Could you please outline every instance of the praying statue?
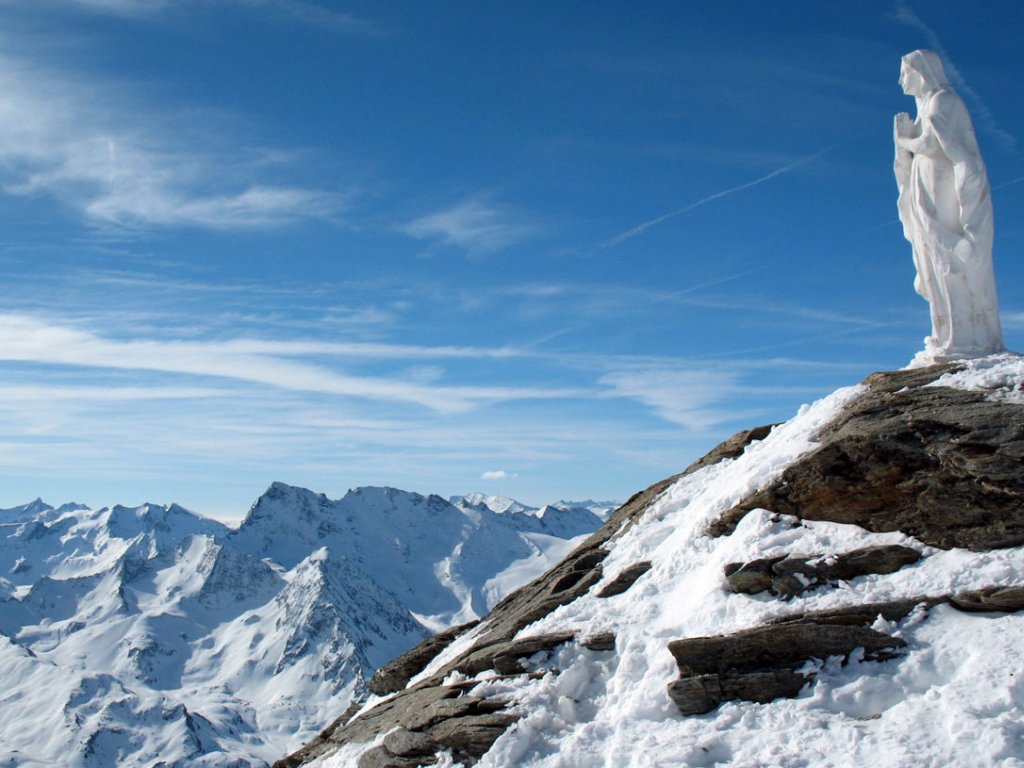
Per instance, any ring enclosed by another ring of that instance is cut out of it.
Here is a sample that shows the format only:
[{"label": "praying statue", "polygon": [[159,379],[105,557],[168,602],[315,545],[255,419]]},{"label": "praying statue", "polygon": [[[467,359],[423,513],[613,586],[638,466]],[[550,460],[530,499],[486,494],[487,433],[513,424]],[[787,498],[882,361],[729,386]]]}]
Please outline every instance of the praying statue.
[{"label": "praying statue", "polygon": [[894,168],[899,191],[898,210],[906,239],[911,242],[916,270],[915,290],[930,303],[932,334],[925,339],[925,348],[914,360],[921,364],[983,356],[1004,350],[992,263],[993,217],[989,185],[970,117],[963,101],[948,82],[940,57],[930,50],[917,50],[903,57],[899,82],[905,94],[915,97],[917,116],[913,121],[907,113],[896,114],[894,124],[895,156]]}]

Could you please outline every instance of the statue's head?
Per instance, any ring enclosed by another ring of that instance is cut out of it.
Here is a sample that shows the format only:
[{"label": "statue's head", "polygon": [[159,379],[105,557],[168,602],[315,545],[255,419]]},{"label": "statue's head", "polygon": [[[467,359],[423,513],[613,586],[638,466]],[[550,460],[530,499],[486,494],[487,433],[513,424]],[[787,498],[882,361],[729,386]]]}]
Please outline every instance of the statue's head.
[{"label": "statue's head", "polygon": [[911,52],[902,57],[901,73],[899,82],[906,94],[913,96],[921,96],[949,84],[939,55],[932,51],[923,49]]}]

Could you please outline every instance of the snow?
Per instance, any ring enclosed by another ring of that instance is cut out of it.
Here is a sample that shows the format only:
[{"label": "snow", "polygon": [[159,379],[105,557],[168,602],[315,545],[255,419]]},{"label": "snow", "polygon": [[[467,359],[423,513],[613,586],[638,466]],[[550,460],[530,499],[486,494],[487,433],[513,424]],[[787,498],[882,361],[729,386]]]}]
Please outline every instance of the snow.
[{"label": "snow", "polygon": [[554,535],[521,531],[514,512],[504,518],[488,509],[465,512],[438,498],[386,488],[358,488],[336,502],[307,490],[274,483],[235,531],[174,505],[117,506],[95,510],[74,503],[56,509],[38,500],[0,515],[0,765],[193,766],[265,766],[308,741],[364,691],[370,673],[435,631],[478,616],[496,601],[558,560],[572,544]]},{"label": "snow", "polygon": [[[965,614],[946,606],[917,610],[900,623],[879,622],[878,628],[901,636],[908,644],[903,657],[882,663],[852,659],[844,667],[837,658],[814,661],[819,674],[797,697],[761,704],[734,701],[700,717],[683,717],[666,694],[666,686],[679,675],[667,645],[673,639],[724,634],[761,625],[775,617],[918,595],[936,595],[993,585],[1024,585],[1024,548],[981,552],[936,550],[900,533],[874,534],[852,525],[799,521],[760,510],[749,512],[732,535],[713,539],[705,533],[708,524],[746,495],[778,478],[786,466],[814,447],[814,436],[860,388],[845,388],[808,407],[740,455],[681,478],[617,539],[603,565],[605,582],[638,561],[652,561],[652,567],[624,594],[598,600],[601,584],[522,631],[520,637],[573,630],[580,638],[609,630],[617,636],[615,652],[591,651],[573,642],[530,661],[545,676],[484,679],[471,693],[508,699],[523,718],[503,735],[479,763],[480,768],[595,768],[691,766],[1024,766],[1024,615]],[[731,593],[724,586],[723,565],[779,554],[823,555],[894,542],[918,549],[923,559],[890,575],[861,577],[832,589],[817,589],[791,600]],[[941,385],[986,389],[994,396],[1017,400],[1024,376],[1021,357],[1001,355],[967,363],[965,371],[943,377]],[[484,624],[445,650],[423,674],[430,674],[464,651],[485,628]],[[326,757],[316,764],[322,768],[353,767],[362,749],[350,744],[345,753]]]},{"label": "snow", "polygon": [[485,507],[497,514],[532,512],[536,510],[509,497],[501,495],[490,495],[479,492],[475,492],[464,496],[453,496],[448,501],[454,506]]},{"label": "snow", "polygon": [[945,374],[930,385],[973,390],[988,390],[992,399],[1020,404],[1024,404],[1024,389],[1021,384],[1024,380],[1024,356],[1008,352],[1000,354],[958,362],[963,366],[962,370]]},{"label": "snow", "polygon": [[464,496],[450,497],[450,503],[469,515],[498,515],[501,522],[524,531],[546,534],[564,539],[592,533],[617,506],[609,507],[593,501],[579,503],[563,502],[538,508],[526,506],[507,497],[475,493]]}]

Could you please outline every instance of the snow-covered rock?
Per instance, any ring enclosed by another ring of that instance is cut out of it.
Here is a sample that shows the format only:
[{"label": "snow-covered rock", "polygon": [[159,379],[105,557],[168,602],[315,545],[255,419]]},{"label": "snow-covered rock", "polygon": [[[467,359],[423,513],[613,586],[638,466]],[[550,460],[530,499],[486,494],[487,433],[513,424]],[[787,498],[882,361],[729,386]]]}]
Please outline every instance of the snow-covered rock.
[{"label": "snow-covered rock", "polygon": [[430,766],[530,767],[772,765],[801,766],[1007,766],[1023,764],[1021,673],[1024,604],[1024,357],[1001,356],[871,377],[806,407],[786,424],[741,433],[680,473],[638,494],[554,569],[504,599],[487,618],[425,654],[409,651],[401,690],[368,698],[357,715],[278,765],[285,767]]}]

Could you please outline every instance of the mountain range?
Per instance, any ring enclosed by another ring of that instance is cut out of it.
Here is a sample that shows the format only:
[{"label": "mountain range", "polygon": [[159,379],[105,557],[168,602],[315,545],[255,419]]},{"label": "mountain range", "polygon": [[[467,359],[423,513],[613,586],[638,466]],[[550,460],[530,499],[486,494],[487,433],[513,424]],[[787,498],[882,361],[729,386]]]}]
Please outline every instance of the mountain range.
[{"label": "mountain range", "polygon": [[53,507],[39,500],[0,513],[0,766],[264,766],[313,737],[334,714],[362,696],[374,670],[439,630],[478,619],[514,588],[547,570],[601,523],[613,505],[560,503],[536,509],[502,497],[473,494],[448,500],[389,488],[356,488],[337,501],[301,488],[273,483],[234,530],[173,504],[91,508],[76,503]]}]

